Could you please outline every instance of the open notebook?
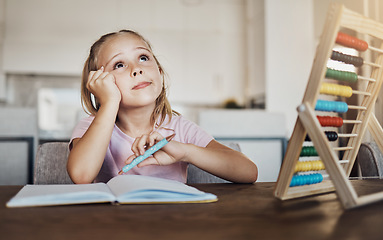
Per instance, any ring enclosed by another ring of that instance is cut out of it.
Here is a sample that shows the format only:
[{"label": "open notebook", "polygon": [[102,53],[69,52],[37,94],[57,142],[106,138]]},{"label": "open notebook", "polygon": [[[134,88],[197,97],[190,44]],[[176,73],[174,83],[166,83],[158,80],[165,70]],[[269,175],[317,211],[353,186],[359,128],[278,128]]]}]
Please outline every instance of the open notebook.
[{"label": "open notebook", "polygon": [[26,207],[39,206],[60,205],[83,204],[109,202],[123,204],[145,204],[168,203],[193,203],[214,202],[218,200],[216,196],[212,194],[203,192],[193,187],[188,186],[180,182],[159,178],[136,175],[121,175],[111,179],[108,183],[81,184],[59,185],[26,185],[5,205],[8,207]]}]

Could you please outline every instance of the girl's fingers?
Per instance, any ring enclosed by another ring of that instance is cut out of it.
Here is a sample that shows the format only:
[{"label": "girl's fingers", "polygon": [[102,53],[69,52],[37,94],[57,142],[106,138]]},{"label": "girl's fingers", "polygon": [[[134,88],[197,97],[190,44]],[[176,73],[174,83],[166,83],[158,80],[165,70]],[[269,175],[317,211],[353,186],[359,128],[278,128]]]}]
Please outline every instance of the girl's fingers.
[{"label": "girl's fingers", "polygon": [[93,80],[93,77],[96,72],[97,71],[91,71],[88,76],[88,83],[92,78]]},{"label": "girl's fingers", "polygon": [[99,75],[98,79],[100,79],[104,80],[110,73],[108,72],[103,72]]},{"label": "girl's fingers", "polygon": [[91,84],[94,83],[98,82],[100,80],[102,81],[106,79],[106,77],[110,74],[107,72],[100,72],[100,70],[95,73],[90,81]]},{"label": "girl's fingers", "polygon": [[138,168],[150,165],[160,165],[156,158],[155,158],[151,156],[149,157],[137,165],[137,167],[140,167]]},{"label": "girl's fingers", "polygon": [[100,75],[104,73],[104,71],[102,67],[101,69],[100,69],[96,71],[91,71],[88,76],[88,79],[87,86],[89,90],[90,85],[94,83],[99,77]]},{"label": "girl's fingers", "polygon": [[125,164],[130,164],[136,157],[136,155],[131,155],[130,158],[129,156],[125,162]]},{"label": "girl's fingers", "polygon": [[145,134],[140,137],[136,138],[132,145],[131,149],[132,151],[135,155],[137,157],[144,154],[146,150],[153,146],[154,145],[158,142],[163,139],[163,136],[161,135],[157,132],[154,132],[149,135]]},{"label": "girl's fingers", "polygon": [[163,139],[163,138],[158,132],[154,132],[150,134],[149,138],[148,143],[150,147],[154,145],[155,145],[155,143]]},{"label": "girl's fingers", "polygon": [[140,137],[136,138],[132,145],[132,147],[131,149],[136,156],[138,156],[144,154],[146,145],[147,145],[146,141],[148,137],[148,135],[143,135]]},{"label": "girl's fingers", "polygon": [[149,136],[149,138],[148,142],[149,146],[152,146],[163,139],[164,137],[162,135],[155,131],[156,132],[152,132]]},{"label": "girl's fingers", "polygon": [[[137,165],[137,167],[142,167],[150,165],[159,165],[159,162],[153,157],[151,156],[149,157]],[[131,155],[125,162],[126,165],[131,163],[136,157],[135,155]]]},{"label": "girl's fingers", "polygon": [[104,74],[104,69],[102,68],[96,71],[95,72],[92,77],[91,79],[97,79],[103,72]]},{"label": "girl's fingers", "polygon": [[139,155],[143,155],[145,152],[149,144],[148,145],[149,135],[144,135],[138,140],[137,147]]}]

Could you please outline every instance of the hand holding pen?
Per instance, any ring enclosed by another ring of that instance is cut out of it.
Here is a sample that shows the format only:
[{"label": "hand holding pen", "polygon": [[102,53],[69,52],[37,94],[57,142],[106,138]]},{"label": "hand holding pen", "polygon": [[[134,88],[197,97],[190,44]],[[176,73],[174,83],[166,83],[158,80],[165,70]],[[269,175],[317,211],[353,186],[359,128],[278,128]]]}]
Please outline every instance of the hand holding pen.
[{"label": "hand holding pen", "polygon": [[129,164],[125,165],[122,169],[118,174],[122,174],[125,173],[130,170],[137,165],[152,155],[163,147],[168,143],[174,138],[175,134],[173,134],[163,139],[147,150],[141,155],[137,157]]}]

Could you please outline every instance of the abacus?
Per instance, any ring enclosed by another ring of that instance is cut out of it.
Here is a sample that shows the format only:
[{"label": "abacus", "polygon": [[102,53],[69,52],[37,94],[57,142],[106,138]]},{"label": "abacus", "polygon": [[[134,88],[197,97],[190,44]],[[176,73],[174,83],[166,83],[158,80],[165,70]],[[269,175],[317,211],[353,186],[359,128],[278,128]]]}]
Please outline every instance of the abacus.
[{"label": "abacus", "polygon": [[[298,115],[294,129],[289,142],[274,193],[277,198],[284,200],[331,192],[335,191],[344,208],[351,208],[383,200],[383,192],[360,196],[355,191],[348,179],[367,128],[382,152],[383,149],[383,130],[375,116],[373,111],[378,94],[381,87],[383,75],[383,45],[379,48],[372,47],[360,37],[369,37],[373,43],[382,42],[383,38],[383,25],[352,11],[337,3],[332,3],[329,8],[324,28],[320,40],[302,103],[297,109]],[[371,71],[371,75],[367,77],[357,75],[356,73],[328,68],[327,63],[329,59],[342,62],[341,64],[352,65],[357,68],[365,64]],[[333,50],[338,45],[360,51],[369,51],[373,52],[374,61],[369,62],[358,56],[354,56]],[[358,95],[361,99],[361,104],[356,106],[348,105],[344,100],[353,95]],[[349,111],[355,111],[355,118],[345,120],[340,116]],[[352,131],[344,133],[339,132],[343,124],[351,125]],[[356,90],[352,89],[354,82],[364,81],[364,87],[360,87]],[[328,128],[335,131],[324,131]],[[340,137],[343,141],[338,141]]]}]

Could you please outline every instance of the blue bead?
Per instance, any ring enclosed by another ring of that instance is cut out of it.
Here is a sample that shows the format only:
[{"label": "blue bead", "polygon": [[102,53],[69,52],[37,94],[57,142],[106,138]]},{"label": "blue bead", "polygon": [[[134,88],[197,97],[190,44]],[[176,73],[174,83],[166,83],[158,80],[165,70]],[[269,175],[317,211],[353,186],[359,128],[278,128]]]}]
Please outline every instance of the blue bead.
[{"label": "blue bead", "polygon": [[344,113],[348,111],[348,107],[347,103],[338,101],[337,101],[318,100],[315,107],[315,110],[320,111],[333,112]]}]

